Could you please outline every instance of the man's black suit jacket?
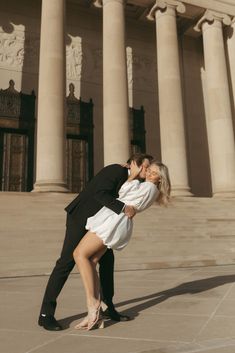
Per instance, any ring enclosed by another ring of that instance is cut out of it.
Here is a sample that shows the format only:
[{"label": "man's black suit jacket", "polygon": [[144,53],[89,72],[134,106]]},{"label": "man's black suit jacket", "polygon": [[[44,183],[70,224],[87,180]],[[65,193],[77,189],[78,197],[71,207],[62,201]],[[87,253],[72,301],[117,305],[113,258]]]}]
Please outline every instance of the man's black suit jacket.
[{"label": "man's black suit jacket", "polygon": [[128,179],[128,169],[117,164],[113,164],[103,168],[90,182],[89,182],[85,188],[65,209],[68,213],[67,222],[67,231],[74,233],[76,232],[79,240],[85,233],[85,227],[87,219],[97,213],[104,205],[118,214],[122,211],[124,204],[120,201],[116,199],[118,196],[118,192],[123,183]]}]

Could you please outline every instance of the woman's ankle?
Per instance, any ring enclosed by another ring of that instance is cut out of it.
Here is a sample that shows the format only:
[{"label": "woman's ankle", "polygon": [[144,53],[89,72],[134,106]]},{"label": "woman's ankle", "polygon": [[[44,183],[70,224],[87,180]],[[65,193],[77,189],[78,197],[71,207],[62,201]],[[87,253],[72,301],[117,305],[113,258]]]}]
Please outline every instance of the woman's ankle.
[{"label": "woman's ankle", "polygon": [[94,298],[94,299],[89,300],[87,303],[88,311],[93,309],[98,309],[100,306],[100,300]]}]

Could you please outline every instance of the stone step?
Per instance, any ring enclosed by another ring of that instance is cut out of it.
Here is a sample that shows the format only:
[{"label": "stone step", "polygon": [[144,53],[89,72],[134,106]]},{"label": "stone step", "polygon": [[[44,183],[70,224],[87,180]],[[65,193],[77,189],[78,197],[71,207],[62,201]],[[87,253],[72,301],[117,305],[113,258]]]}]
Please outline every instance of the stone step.
[{"label": "stone step", "polygon": [[[174,198],[169,208],[161,208],[156,205],[142,213],[136,215],[134,222],[134,231],[130,244],[121,252],[115,252],[117,270],[162,268],[173,267],[198,266],[229,264],[235,263],[235,199],[229,198]],[[49,273],[59,255],[64,237],[66,213],[63,208],[74,198],[75,194],[39,193],[17,193],[1,192],[0,197],[0,238],[1,242],[0,253],[0,277],[27,275],[36,275]]]}]

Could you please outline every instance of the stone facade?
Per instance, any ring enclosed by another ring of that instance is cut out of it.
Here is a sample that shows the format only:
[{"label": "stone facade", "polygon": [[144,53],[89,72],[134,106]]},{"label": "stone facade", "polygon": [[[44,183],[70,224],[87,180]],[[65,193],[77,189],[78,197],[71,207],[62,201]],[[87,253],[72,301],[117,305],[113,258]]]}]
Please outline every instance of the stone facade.
[{"label": "stone facade", "polygon": [[128,106],[139,109],[142,105],[145,111],[146,151],[161,159],[169,166],[174,195],[185,196],[235,195],[235,148],[234,144],[235,110],[234,106],[235,98],[235,5],[233,0],[127,0],[99,0],[95,1],[71,0],[23,0],[0,3],[0,88],[6,89],[11,78],[15,81],[15,88],[18,92],[29,93],[34,90],[37,98],[36,103],[37,134],[35,140],[35,191],[66,191],[65,117],[66,113],[65,97],[69,95],[69,84],[73,82],[75,95],[85,101],[93,100],[94,148],[94,173],[105,164],[125,161],[130,153],[130,139]]}]

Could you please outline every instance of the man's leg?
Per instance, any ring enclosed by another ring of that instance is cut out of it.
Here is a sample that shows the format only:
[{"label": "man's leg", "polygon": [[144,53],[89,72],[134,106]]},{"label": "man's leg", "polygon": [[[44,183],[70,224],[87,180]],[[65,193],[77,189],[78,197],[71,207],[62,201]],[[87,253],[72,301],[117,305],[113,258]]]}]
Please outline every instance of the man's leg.
[{"label": "man's leg", "polygon": [[106,311],[105,310],[104,315],[110,318],[115,321],[126,321],[130,320],[130,316],[123,315],[117,312],[115,308],[113,303],[114,289],[114,255],[112,249],[107,249],[106,253],[105,253],[99,261],[99,272],[101,289],[102,295],[102,299],[107,306],[108,307]]},{"label": "man's leg", "polygon": [[62,256],[58,259],[54,268],[49,278],[45,292],[40,312],[40,314],[52,315],[53,317],[55,312],[57,303],[56,304],[56,300],[60,293],[67,279],[75,264],[72,254],[67,257]]},{"label": "man's leg", "polygon": [[102,300],[107,304],[105,305],[112,304],[114,293],[114,255],[112,249],[107,249],[107,250],[104,255],[103,255],[99,261],[99,272],[101,288],[102,296]]},{"label": "man's leg", "polygon": [[40,312],[39,325],[49,330],[61,330],[61,327],[55,319],[54,315],[56,307],[56,302],[57,298],[61,291],[67,279],[75,264],[73,257],[73,252],[82,237],[86,231],[82,226],[80,227],[71,224],[67,227],[66,234],[60,258],[57,261],[48,281],[43,300]]}]

